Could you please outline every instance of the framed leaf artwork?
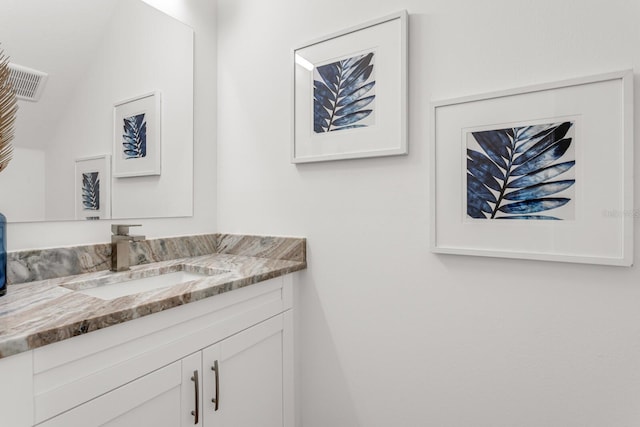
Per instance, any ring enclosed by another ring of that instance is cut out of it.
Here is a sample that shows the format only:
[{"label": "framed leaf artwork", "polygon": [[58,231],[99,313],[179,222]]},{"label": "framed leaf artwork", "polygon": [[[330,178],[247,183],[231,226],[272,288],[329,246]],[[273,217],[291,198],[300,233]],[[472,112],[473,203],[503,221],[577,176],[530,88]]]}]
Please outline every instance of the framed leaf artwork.
[{"label": "framed leaf artwork", "polygon": [[156,175],[161,175],[161,97],[158,91],[116,103],[114,109],[113,175],[117,178]]},{"label": "framed leaf artwork", "polygon": [[437,102],[432,106],[431,197],[431,247],[434,252],[450,254],[475,255],[628,266],[633,263],[633,110],[633,75],[631,70]]},{"label": "framed leaf artwork", "polygon": [[297,163],[407,154],[407,12],[403,11],[340,32],[306,44],[294,50],[294,110],[292,162]]},{"label": "framed leaf artwork", "polygon": [[98,156],[79,158],[75,160],[75,205],[76,219],[84,219],[88,220],[103,219],[109,219],[111,215],[110,201],[111,197],[111,166],[110,162],[111,156],[108,154]]}]

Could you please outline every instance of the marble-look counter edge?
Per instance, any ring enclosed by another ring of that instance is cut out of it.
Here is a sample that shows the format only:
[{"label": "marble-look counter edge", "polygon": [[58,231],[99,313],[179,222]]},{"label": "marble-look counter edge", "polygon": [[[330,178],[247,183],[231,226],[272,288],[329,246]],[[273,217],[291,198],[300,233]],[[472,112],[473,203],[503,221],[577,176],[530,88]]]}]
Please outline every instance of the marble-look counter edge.
[{"label": "marble-look counter edge", "polygon": [[172,265],[181,264],[220,269],[228,272],[181,284],[107,301],[69,290],[62,287],[67,282],[98,277],[109,273],[105,272],[87,273],[80,275],[15,285],[11,297],[0,301],[0,358],[6,357],[97,330],[223,293],[306,268],[306,261],[296,261],[224,254],[212,254],[196,257],[178,259],[133,267],[133,271],[154,268],[167,268]]}]

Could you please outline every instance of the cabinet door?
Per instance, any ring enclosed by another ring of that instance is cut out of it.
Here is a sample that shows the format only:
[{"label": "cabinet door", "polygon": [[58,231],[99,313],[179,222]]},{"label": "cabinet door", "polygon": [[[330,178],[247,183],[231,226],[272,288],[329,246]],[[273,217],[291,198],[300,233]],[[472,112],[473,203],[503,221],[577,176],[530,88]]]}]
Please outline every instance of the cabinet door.
[{"label": "cabinet door", "polygon": [[204,403],[204,427],[283,427],[283,316],[279,315],[252,327],[203,350],[203,369],[205,373],[205,380],[203,385]]},{"label": "cabinet door", "polygon": [[182,377],[181,361],[178,361],[101,396],[40,424],[41,427],[63,427],[76,426],[89,427],[94,426],[117,427],[143,427],[147,426],[162,427],[175,427],[180,425],[181,415],[181,399]]}]

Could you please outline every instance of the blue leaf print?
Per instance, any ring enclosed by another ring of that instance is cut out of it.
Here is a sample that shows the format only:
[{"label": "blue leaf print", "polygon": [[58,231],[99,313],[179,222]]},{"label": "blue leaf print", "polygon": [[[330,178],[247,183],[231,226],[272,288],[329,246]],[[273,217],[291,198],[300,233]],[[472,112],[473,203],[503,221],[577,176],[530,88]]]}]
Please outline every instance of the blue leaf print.
[{"label": "blue leaf print", "polygon": [[560,220],[560,218],[555,217],[551,216],[541,215],[511,215],[509,216],[503,216],[495,218],[497,219],[516,219],[537,220]]},{"label": "blue leaf print", "polygon": [[[343,126],[350,125],[365,118],[370,114],[371,114],[372,110],[363,110],[358,112],[349,114],[338,118],[333,121],[333,125],[337,127]],[[332,131],[341,130],[338,128],[336,129],[332,129]]]},{"label": "blue leaf print", "polygon": [[[336,109],[335,116],[342,116],[354,113],[356,113],[363,108],[368,105],[374,100],[375,96],[372,95],[361,99],[346,106],[342,108]],[[369,111],[371,110],[366,110]]]},{"label": "blue leaf print", "polygon": [[507,188],[518,188],[531,186],[548,180],[557,176],[565,172],[575,165],[575,161],[569,161],[541,169],[537,172],[523,176],[515,180],[508,183]]},{"label": "blue leaf print", "polygon": [[495,203],[496,199],[493,195],[487,188],[483,186],[482,182],[472,175],[467,175],[467,214],[474,218],[486,218],[485,213],[491,214],[492,209],[488,202],[491,201]]},{"label": "blue leaf print", "polygon": [[564,205],[569,202],[570,199],[566,198],[548,198],[544,199],[526,200],[525,201],[508,204],[499,208],[500,212],[510,213],[525,214],[538,212],[553,209]]},{"label": "blue leaf print", "polygon": [[502,169],[506,169],[507,165],[504,159],[510,156],[507,147],[510,142],[510,138],[508,134],[508,130],[503,130],[501,131],[474,132],[473,135],[477,142],[489,157],[489,159]]},{"label": "blue leaf print", "polygon": [[528,200],[545,197],[562,191],[568,188],[574,184],[574,180],[563,180],[561,181],[556,181],[547,183],[539,184],[504,194],[504,199],[509,200]]},{"label": "blue leaf print", "polygon": [[339,102],[338,100],[337,106],[340,107],[350,104],[357,100],[361,97],[369,92],[375,85],[375,81],[363,86],[357,89],[343,97]]},{"label": "blue leaf print", "polygon": [[146,147],[146,134],[147,126],[145,112],[137,115],[123,118],[123,130],[124,132],[122,136],[123,156],[124,159],[133,159],[146,157],[147,152]]},{"label": "blue leaf print", "polygon": [[467,150],[468,157],[467,165],[467,169],[473,176],[477,178],[488,187],[499,192],[500,188],[500,184],[496,178],[504,178],[504,176],[496,165],[482,156],[481,154],[472,150]]},{"label": "blue leaf print", "polygon": [[82,202],[83,210],[92,210],[96,211],[100,209],[100,181],[98,172],[90,172],[88,173],[82,173]]},{"label": "blue leaf print", "polygon": [[528,140],[526,144],[522,144],[522,146],[529,146],[521,155],[514,159],[513,165],[519,165],[524,163],[539,155],[565,136],[570,127],[570,123],[566,122],[555,128],[538,140],[536,141],[536,135],[531,141],[535,142],[530,144]]},{"label": "blue leaf print", "polygon": [[467,215],[472,218],[485,219],[554,220],[563,220],[565,215],[542,215],[538,212],[551,211],[561,207],[572,201],[570,189],[576,184],[572,176],[556,180],[575,166],[575,155],[571,148],[573,141],[570,132],[574,124],[573,120],[559,123],[554,123],[472,132],[467,136]]},{"label": "blue leaf print", "polygon": [[375,91],[374,68],[374,53],[370,52],[321,66],[315,68],[314,79],[314,133],[320,133],[366,127],[370,125],[371,119],[363,121],[374,112]]},{"label": "blue leaf print", "polygon": [[534,157],[522,165],[514,169],[511,173],[511,175],[516,176],[526,175],[543,167],[546,166],[559,158],[565,153],[571,144],[571,139],[564,139],[547,148],[540,154]]}]

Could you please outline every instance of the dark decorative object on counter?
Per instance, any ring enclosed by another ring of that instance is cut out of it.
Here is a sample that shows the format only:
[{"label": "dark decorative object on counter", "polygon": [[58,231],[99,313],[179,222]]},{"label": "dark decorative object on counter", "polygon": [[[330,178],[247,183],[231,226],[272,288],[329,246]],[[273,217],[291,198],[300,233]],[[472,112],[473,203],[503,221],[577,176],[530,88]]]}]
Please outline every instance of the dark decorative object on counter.
[{"label": "dark decorative object on counter", "polygon": [[4,215],[0,212],[0,296],[6,295],[7,285],[6,275],[7,267],[6,240],[6,219]]},{"label": "dark decorative object on counter", "polygon": [[[13,149],[11,144],[14,134],[14,125],[17,109],[15,92],[12,84],[10,80],[9,58],[5,57],[1,48],[0,50],[0,172],[4,170],[7,166],[12,157]],[[6,242],[6,217],[0,213],[0,296],[5,295],[7,278],[6,279],[7,265]]]}]

